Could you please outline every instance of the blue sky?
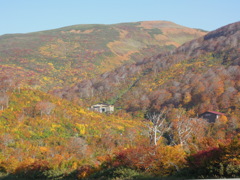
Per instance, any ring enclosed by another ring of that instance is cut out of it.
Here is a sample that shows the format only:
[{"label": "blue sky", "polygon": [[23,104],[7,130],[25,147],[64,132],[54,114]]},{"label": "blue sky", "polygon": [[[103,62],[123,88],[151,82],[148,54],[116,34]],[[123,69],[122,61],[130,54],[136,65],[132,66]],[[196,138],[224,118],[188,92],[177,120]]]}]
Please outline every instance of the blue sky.
[{"label": "blue sky", "polygon": [[240,20],[240,0],[0,0],[0,35],[12,33],[25,33],[53,29],[66,26],[80,24],[112,24],[126,22],[148,21],[155,20],[165,20],[174,22],[181,25],[194,28],[198,28],[210,31],[220,27]]}]

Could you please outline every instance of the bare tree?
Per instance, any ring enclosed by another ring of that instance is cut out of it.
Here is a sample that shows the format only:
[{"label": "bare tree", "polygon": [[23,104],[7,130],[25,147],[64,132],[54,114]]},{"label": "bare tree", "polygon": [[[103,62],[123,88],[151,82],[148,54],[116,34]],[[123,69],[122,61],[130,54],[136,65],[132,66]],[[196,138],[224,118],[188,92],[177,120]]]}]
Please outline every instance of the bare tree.
[{"label": "bare tree", "polygon": [[84,138],[78,137],[71,137],[68,142],[68,146],[66,147],[67,149],[70,153],[74,153],[75,155],[79,157],[83,157],[85,155],[88,148],[88,144],[87,144],[86,140],[82,139]]},{"label": "bare tree", "polygon": [[4,93],[0,92],[0,110],[3,110],[4,108],[8,108],[9,102],[9,95],[8,97],[7,93]]},{"label": "bare tree", "polygon": [[149,131],[150,144],[153,145],[157,145],[158,140],[162,137],[164,133],[169,131],[172,125],[172,124],[167,122],[166,119],[166,114],[167,114],[165,110],[159,113],[149,113],[147,114],[147,118],[150,122],[151,123],[147,124]]},{"label": "bare tree", "polygon": [[176,126],[174,130],[175,130],[176,134],[176,139],[171,142],[174,144],[180,144],[182,146],[186,144],[188,139],[191,137],[192,131],[193,130],[192,127],[192,120],[194,120],[190,118],[188,119],[181,120],[176,122]]},{"label": "bare tree", "polygon": [[14,87],[14,83],[13,79],[7,76],[3,76],[5,77],[0,77],[0,92],[4,92],[5,94],[8,90],[12,89],[13,85]]},{"label": "bare tree", "polygon": [[44,113],[46,115],[50,115],[53,110],[54,110],[56,105],[50,102],[46,101],[41,101],[37,103],[35,109],[38,111],[40,111],[41,117]]},{"label": "bare tree", "polygon": [[195,118],[189,118],[185,113],[185,111],[181,110],[176,114],[176,118],[174,122],[173,121],[172,135],[170,136],[171,140],[171,144],[176,145],[180,144],[182,146],[187,146],[189,142],[190,139],[194,136],[198,137],[203,136],[204,136],[205,130],[207,126],[208,125],[206,121],[201,119]]}]

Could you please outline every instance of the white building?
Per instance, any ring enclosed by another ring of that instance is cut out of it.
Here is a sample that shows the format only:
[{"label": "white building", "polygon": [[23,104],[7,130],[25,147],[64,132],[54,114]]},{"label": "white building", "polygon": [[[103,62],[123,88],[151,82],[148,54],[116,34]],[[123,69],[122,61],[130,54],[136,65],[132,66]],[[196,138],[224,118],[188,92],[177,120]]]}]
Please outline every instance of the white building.
[{"label": "white building", "polygon": [[110,113],[114,112],[114,106],[112,105],[101,103],[93,105],[90,107],[90,110],[96,111],[102,113]]}]

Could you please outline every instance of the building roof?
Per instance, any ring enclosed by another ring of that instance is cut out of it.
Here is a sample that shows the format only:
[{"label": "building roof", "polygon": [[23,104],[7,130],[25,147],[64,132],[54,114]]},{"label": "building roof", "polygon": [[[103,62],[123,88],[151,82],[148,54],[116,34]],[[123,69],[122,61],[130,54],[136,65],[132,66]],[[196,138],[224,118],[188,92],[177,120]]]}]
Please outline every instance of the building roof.
[{"label": "building roof", "polygon": [[109,104],[103,103],[98,103],[91,106],[103,105],[106,106],[114,106]]},{"label": "building roof", "polygon": [[224,113],[213,111],[208,111],[206,112],[212,113],[218,115],[226,115]]}]

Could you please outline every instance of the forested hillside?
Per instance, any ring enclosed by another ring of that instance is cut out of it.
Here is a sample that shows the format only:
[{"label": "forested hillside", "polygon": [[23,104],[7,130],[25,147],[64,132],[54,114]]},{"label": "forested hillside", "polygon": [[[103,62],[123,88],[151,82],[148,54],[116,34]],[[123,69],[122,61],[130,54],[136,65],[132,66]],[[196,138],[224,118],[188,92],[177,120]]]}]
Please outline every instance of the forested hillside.
[{"label": "forested hillside", "polygon": [[[0,89],[0,154],[0,177],[6,173],[13,173],[22,178],[27,177],[31,179],[47,177],[51,178],[62,177],[66,174],[72,173],[76,168],[85,164],[95,165],[99,165],[106,154],[111,154],[119,149],[128,148],[133,146],[137,146],[148,139],[146,129],[142,121],[136,119],[134,120],[129,116],[124,114],[114,115],[108,115],[95,113],[66,100],[63,100],[37,90],[22,88],[17,88],[13,86],[6,86]],[[48,174],[42,175],[43,171]]]},{"label": "forested hillside", "polygon": [[165,109],[158,113],[149,114],[146,118],[134,118],[123,111],[119,111],[113,115],[97,113],[90,111],[85,107],[81,107],[74,103],[37,90],[14,86],[14,81],[7,85],[4,78],[5,86],[1,87],[0,134],[0,178],[7,179],[81,179],[144,179],[164,177],[186,177],[190,178],[209,177],[239,177],[239,154],[240,150],[239,137],[239,118],[231,123],[226,116],[222,116],[216,123],[212,124],[203,119],[191,118],[191,112],[179,107],[171,111]]},{"label": "forested hillside", "polygon": [[87,80],[77,84],[69,89],[59,91],[55,91],[55,94],[68,99],[80,98],[84,103],[107,102],[127,111],[134,113],[144,113],[147,111],[161,111],[162,108],[167,107],[170,109],[181,107],[191,110],[194,116],[208,110],[222,111],[233,117],[239,116],[240,96],[239,92],[240,84],[240,62],[239,51],[240,45],[239,37],[240,23],[238,22],[221,28],[195,40],[186,43],[175,50],[157,55],[132,64],[125,65],[113,71],[105,73],[98,77],[91,80]]},{"label": "forested hillside", "polygon": [[33,85],[37,88],[46,91],[52,89],[71,85],[84,79],[92,78],[100,74],[111,70],[125,63],[137,61],[157,53],[173,49],[187,41],[204,35],[206,32],[181,26],[171,22],[161,21],[149,22],[145,22],[127,23],[111,25],[76,25],[53,30],[37,32],[25,34],[13,34],[0,36],[0,61],[1,75],[11,74],[11,78],[18,78],[21,83]]},{"label": "forested hillside", "polygon": [[[49,31],[20,35],[5,35],[0,37],[0,178],[7,180],[16,179],[99,179],[108,180],[178,178],[189,179],[196,178],[239,178],[240,170],[240,66],[240,22],[233,23],[206,34],[202,31],[189,29],[169,22],[141,22],[113,25],[87,25],[73,26]],[[96,103],[106,103],[115,105],[115,110],[113,114],[101,113],[90,111],[89,106]],[[216,112],[219,116],[212,122],[197,116],[206,111]],[[198,38],[187,42],[180,46],[184,42],[197,36]]]}]

